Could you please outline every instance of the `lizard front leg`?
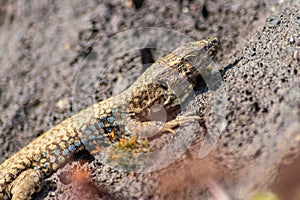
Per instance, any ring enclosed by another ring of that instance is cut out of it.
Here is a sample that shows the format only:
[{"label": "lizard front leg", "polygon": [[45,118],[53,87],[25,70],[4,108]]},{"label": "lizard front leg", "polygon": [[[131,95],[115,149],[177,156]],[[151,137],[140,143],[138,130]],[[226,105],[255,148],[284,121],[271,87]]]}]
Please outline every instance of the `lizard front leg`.
[{"label": "lizard front leg", "polygon": [[160,121],[154,121],[140,122],[133,120],[129,122],[128,123],[126,127],[128,131],[132,133],[133,135],[137,135],[139,137],[146,138],[150,138],[155,136],[158,134],[167,133],[167,132],[171,133],[175,135],[176,133],[176,127],[178,127],[185,124],[197,122],[201,119],[200,116],[181,116],[174,119],[166,122]]}]

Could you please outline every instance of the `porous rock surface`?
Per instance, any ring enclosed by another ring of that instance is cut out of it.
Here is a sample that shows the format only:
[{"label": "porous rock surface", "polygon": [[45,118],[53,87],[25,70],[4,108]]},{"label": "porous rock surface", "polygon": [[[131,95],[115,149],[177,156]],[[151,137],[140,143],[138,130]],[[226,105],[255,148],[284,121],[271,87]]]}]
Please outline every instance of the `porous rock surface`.
[{"label": "porous rock surface", "polygon": [[[109,39],[114,35],[133,28],[150,27],[162,27],[177,31],[193,39],[199,39],[212,35],[218,36],[223,44],[215,61],[220,68],[227,67],[222,84],[214,91],[198,94],[188,107],[198,109],[205,120],[206,125],[221,122],[214,118],[215,114],[210,108],[214,106],[214,97],[220,95],[226,98],[226,110],[223,116],[226,122],[219,137],[202,127],[198,130],[196,138],[182,157],[165,168],[149,173],[134,174],[107,166],[98,158],[92,158],[84,152],[45,181],[43,190],[33,198],[38,199],[160,199],[206,199],[218,193],[212,185],[219,185],[231,199],[246,199],[255,190],[272,188],[281,169],[296,161],[299,150],[299,102],[300,24],[299,1],[252,1],[247,3],[236,0],[230,1],[176,1],[144,1],[141,5],[130,3],[132,1],[71,1],[43,1],[36,3],[4,1],[0,8],[0,42],[1,46],[0,67],[0,162],[12,155],[39,135],[75,112],[89,105],[94,101],[102,100],[122,90],[136,79],[143,70],[141,59],[144,55],[138,51],[128,52],[118,56],[112,54],[103,47],[99,53],[96,46]],[[81,94],[78,105],[74,106],[72,88],[85,59],[89,65],[98,64],[101,73],[93,73],[83,78],[80,86],[85,93]],[[211,149],[204,158],[199,159],[199,152],[205,140],[211,134],[214,141]],[[151,49],[154,61],[166,53],[157,49]],[[101,64],[98,60],[104,57],[111,57],[110,63]],[[91,179],[85,179],[88,174]],[[85,81],[89,79],[96,81]]]}]

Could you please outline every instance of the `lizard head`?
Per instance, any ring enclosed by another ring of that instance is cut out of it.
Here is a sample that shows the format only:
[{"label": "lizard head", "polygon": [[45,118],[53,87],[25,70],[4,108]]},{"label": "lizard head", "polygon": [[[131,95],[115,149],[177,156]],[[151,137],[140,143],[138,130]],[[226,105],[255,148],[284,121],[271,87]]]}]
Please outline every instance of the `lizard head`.
[{"label": "lizard head", "polygon": [[177,64],[174,63],[173,67],[177,67],[178,70],[184,70],[183,64],[189,64],[190,66],[191,67],[196,68],[199,72],[200,68],[207,67],[212,60],[212,58],[216,55],[218,48],[219,50],[220,44],[219,39],[216,37],[212,37],[205,39],[201,40],[187,43],[178,48],[172,53],[173,59],[177,61]]},{"label": "lizard head", "polygon": [[204,80],[204,76],[209,75],[213,72],[210,71],[210,65],[220,46],[219,39],[215,37],[211,37],[206,39],[190,42],[183,45],[176,49],[171,53],[159,60],[158,62],[163,69],[158,77],[158,82],[163,85],[174,93],[180,101],[185,101],[187,97],[195,88],[199,88],[203,91],[207,91],[207,86]]},{"label": "lizard head", "polygon": [[203,54],[208,54],[208,56],[215,56],[220,46],[220,42],[218,38],[216,37],[212,37],[201,40],[187,43],[186,44],[180,47],[173,52],[179,54],[177,55],[182,55],[185,59],[192,56],[196,56],[197,57],[205,55]]},{"label": "lizard head", "polygon": [[[164,70],[161,70],[162,73],[158,76],[171,80],[170,77],[178,77],[174,74],[178,73],[184,77],[188,79],[193,79],[198,75],[197,71],[201,72],[203,68],[207,68],[216,54],[220,46],[219,38],[215,37],[211,37],[206,39],[190,42],[183,45],[179,47],[169,54],[157,61]],[[176,78],[172,80],[176,80]]]}]

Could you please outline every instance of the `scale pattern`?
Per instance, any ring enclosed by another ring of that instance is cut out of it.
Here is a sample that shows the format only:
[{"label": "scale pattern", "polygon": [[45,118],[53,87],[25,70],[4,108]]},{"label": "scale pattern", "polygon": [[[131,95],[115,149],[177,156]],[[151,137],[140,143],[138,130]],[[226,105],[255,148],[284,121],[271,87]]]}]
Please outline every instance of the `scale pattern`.
[{"label": "scale pattern", "polygon": [[[199,41],[188,43],[176,49],[174,52],[159,60],[147,69],[132,86],[122,93],[116,96],[93,105],[65,120],[39,137],[10,158],[4,161],[0,166],[0,199],[8,199],[19,200],[30,199],[33,193],[38,192],[42,186],[42,180],[49,176],[66,163],[75,154],[85,149],[92,154],[96,154],[102,149],[139,134],[141,128],[150,127],[154,126],[158,123],[149,118],[149,110],[154,106],[158,104],[163,106],[168,115],[166,123],[164,122],[166,129],[174,128],[181,123],[185,123],[190,120],[178,120],[174,122],[174,113],[178,113],[179,104],[178,97],[173,90],[178,87],[182,88],[183,93],[195,85],[198,75],[196,67],[188,60],[196,60],[191,58],[200,58],[197,64],[202,65],[207,65],[218,49],[219,43],[218,38],[209,38]],[[135,129],[128,129],[129,124],[134,124]],[[184,80],[188,80],[188,84],[182,85]]]}]

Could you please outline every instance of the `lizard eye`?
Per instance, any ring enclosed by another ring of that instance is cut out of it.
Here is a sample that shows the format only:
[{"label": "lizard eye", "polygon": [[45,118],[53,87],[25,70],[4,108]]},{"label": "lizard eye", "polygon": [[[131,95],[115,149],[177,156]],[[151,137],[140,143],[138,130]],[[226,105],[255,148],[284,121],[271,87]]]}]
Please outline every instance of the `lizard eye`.
[{"label": "lizard eye", "polygon": [[191,64],[197,63],[196,62],[198,59],[198,55],[195,51],[195,54],[194,52],[191,54],[187,55],[184,59],[185,61]]}]

